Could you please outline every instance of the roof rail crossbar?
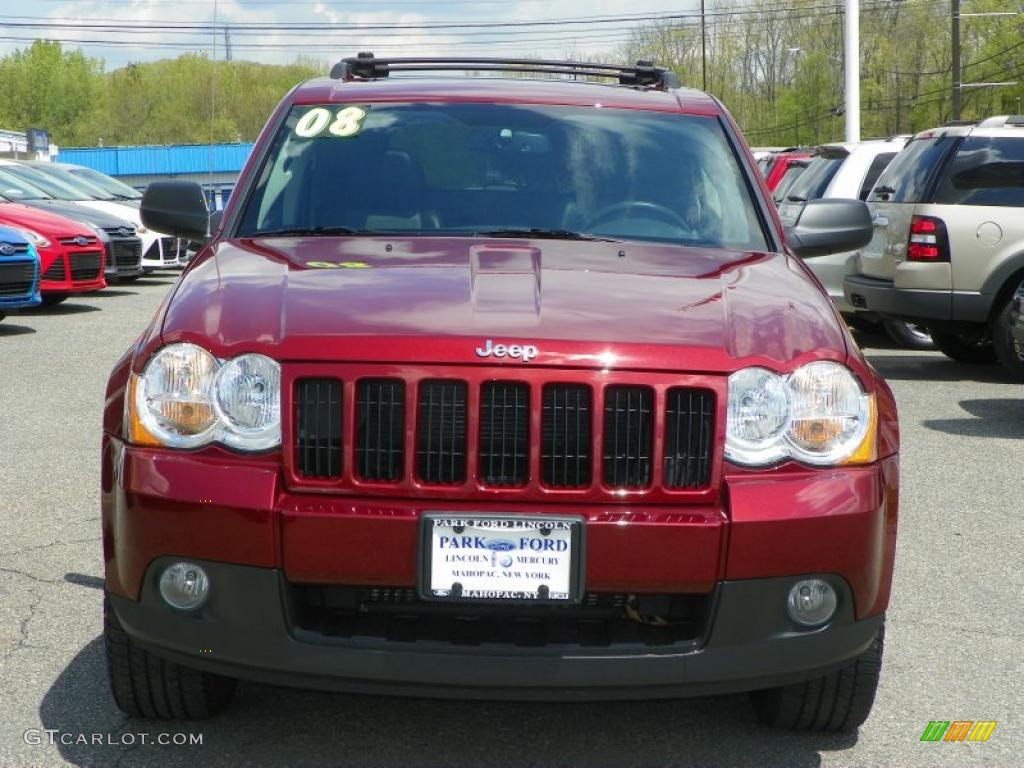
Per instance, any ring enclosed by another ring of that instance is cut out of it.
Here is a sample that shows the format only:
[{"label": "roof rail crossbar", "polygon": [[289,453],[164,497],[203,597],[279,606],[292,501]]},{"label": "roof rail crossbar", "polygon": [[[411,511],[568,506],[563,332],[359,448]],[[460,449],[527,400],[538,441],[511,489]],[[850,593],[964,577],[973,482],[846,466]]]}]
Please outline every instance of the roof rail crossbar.
[{"label": "roof rail crossbar", "polygon": [[987,118],[982,120],[977,123],[978,127],[990,128],[1009,127],[1018,127],[1024,125],[1024,116],[1016,115],[1000,115]]},{"label": "roof rail crossbar", "polygon": [[639,61],[633,66],[612,65],[588,62],[502,58],[448,57],[425,58],[415,57],[391,58],[376,58],[371,52],[361,52],[355,57],[346,58],[334,65],[330,74],[331,78],[347,81],[386,78],[392,72],[431,71],[494,71],[573,75],[581,77],[617,79],[620,85],[654,87],[664,89],[679,87],[679,82],[675,74],[648,61]]}]

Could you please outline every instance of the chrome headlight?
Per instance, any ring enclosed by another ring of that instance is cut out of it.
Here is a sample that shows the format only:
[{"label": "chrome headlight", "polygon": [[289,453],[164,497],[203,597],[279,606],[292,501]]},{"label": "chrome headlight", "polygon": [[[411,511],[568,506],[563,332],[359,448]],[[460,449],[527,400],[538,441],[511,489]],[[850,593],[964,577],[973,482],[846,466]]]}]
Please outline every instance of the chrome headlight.
[{"label": "chrome headlight", "polygon": [[280,366],[274,361],[260,354],[246,354],[222,363],[202,347],[188,343],[176,343],[163,348],[152,357],[141,376],[132,376],[127,400],[129,440],[136,443],[181,448],[192,448],[218,441],[241,450],[263,450],[280,445]]},{"label": "chrome headlight", "polygon": [[876,412],[874,395],[865,393],[856,377],[844,366],[835,362],[821,361],[804,365],[785,377],[762,368],[743,369],[729,376],[726,457],[738,465],[763,466],[789,457],[814,466],[871,462],[876,458]]},{"label": "chrome headlight", "polygon": [[52,244],[46,238],[36,231],[29,229],[14,227],[13,229],[23,236],[25,239],[38,249],[48,247]]},{"label": "chrome headlight", "polygon": [[785,379],[763,368],[746,368],[729,376],[728,389],[727,432],[726,453],[728,458],[741,464],[761,465],[770,463],[786,456],[782,436],[788,424],[789,410],[789,395]]},{"label": "chrome headlight", "polygon": [[253,450],[269,448],[280,443],[280,366],[274,360],[259,354],[245,354],[227,362],[217,373],[215,388],[215,407],[225,427],[221,440],[234,447]]}]

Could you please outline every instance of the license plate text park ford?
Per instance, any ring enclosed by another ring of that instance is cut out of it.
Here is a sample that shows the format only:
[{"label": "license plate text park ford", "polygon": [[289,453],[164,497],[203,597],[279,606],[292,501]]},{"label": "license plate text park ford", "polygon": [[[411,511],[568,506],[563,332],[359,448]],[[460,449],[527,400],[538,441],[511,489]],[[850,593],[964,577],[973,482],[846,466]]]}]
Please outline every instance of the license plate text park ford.
[{"label": "license plate text park ford", "polygon": [[[136,718],[204,718],[228,708],[238,679],[352,692],[499,700],[661,699],[746,692],[763,722],[789,730],[849,731],[871,712],[880,671],[894,557],[899,491],[898,424],[892,392],[860,353],[831,302],[799,257],[855,250],[870,240],[872,224],[862,201],[835,199],[808,202],[797,221],[783,229],[742,135],[721,103],[657,67],[504,60],[381,59],[362,53],[292,90],[268,119],[223,214],[210,215],[200,186],[186,181],[153,182],[140,208],[147,227],[203,244],[144,332],[117,364],[108,383],[103,422],[101,500],[105,571],[104,625],[111,690],[120,709]],[[452,77],[458,67],[490,76]]]}]

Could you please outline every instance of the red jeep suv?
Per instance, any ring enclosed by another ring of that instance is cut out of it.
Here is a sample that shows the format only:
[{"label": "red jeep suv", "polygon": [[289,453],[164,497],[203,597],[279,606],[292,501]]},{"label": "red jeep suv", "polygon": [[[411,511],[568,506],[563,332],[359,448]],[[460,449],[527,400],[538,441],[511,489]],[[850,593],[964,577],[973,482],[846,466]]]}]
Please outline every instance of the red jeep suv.
[{"label": "red jeep suv", "polygon": [[[898,502],[897,423],[893,395],[858,350],[826,295],[797,256],[860,248],[871,237],[871,220],[862,201],[813,200],[785,235],[745,142],[723,105],[644,61],[630,67],[510,60],[379,59],[365,53],[292,90],[272,115],[213,234],[201,190],[190,182],[153,183],[141,206],[147,227],[207,243],[109,379],[102,445],[102,518],[106,579],[105,630],[109,672],[116,702],[130,716],[200,718],[228,705],[236,678],[341,690],[474,698],[640,699],[750,690],[761,718],[783,728],[840,730],[858,727],[870,711],[878,679],[893,560]],[[453,68],[515,76],[452,78]]]}]

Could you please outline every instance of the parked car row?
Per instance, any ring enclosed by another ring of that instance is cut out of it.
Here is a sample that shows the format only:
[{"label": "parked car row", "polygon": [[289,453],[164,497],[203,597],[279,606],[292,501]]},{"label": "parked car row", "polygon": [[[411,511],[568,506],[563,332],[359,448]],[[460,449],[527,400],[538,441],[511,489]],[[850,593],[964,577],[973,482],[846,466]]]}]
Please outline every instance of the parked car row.
[{"label": "parked car row", "polygon": [[848,322],[855,327],[882,326],[891,339],[910,348],[924,348],[932,344],[952,359],[967,362],[1001,362],[1018,378],[1024,381],[1024,349],[1012,333],[1012,301],[1024,278],[1024,220],[1019,214],[1024,201],[1024,117],[998,116],[970,125],[946,126],[918,134],[864,142],[782,150],[759,162],[786,226],[797,222],[807,201],[820,198],[856,198],[867,201],[875,230],[870,245],[853,252],[805,259]]},{"label": "parked car row", "polygon": [[[16,303],[31,295],[46,303],[59,303],[72,295],[100,290],[110,282],[135,280],[145,272],[182,266],[188,260],[188,242],[152,231],[142,225],[138,208],[140,195],[136,190],[96,171],[66,164],[0,159],[0,283],[0,307],[4,312],[30,304]],[[28,260],[36,263],[31,284],[25,285]]]}]

